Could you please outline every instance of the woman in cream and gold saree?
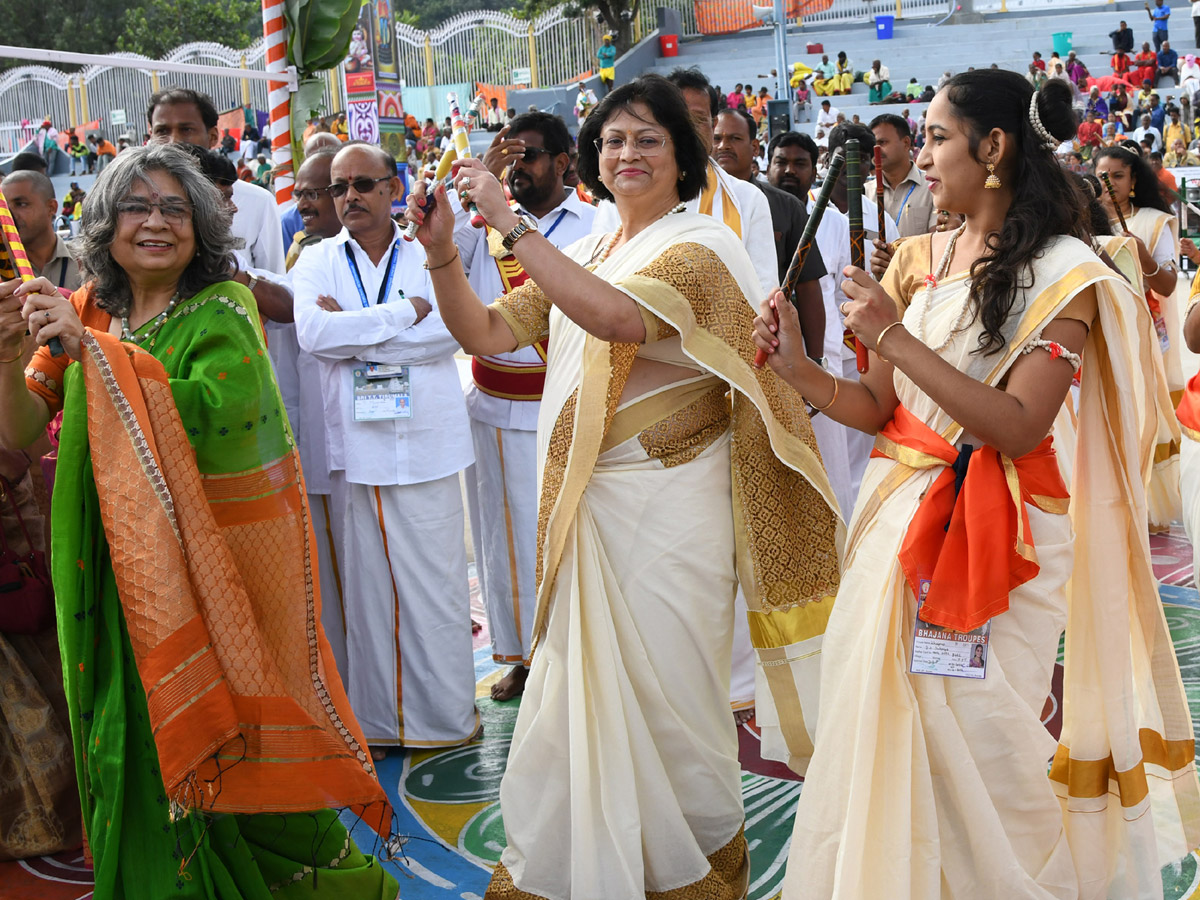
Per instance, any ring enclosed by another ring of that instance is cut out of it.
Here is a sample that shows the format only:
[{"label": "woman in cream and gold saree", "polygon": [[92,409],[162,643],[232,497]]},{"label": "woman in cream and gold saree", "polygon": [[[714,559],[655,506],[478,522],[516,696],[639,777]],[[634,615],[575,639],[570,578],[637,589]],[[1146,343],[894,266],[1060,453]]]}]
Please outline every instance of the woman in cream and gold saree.
[{"label": "woman in cream and gold saree", "polygon": [[[84,206],[80,260],[92,281],[67,300],[38,278],[0,301],[0,360],[19,354],[26,326],[41,346],[27,370],[0,363],[0,444],[19,447],[38,434],[53,410],[64,412],[53,502],[52,562],[61,652],[87,846],[95,867],[95,898],[262,900],[319,896],[393,900],[398,886],[377,862],[359,852],[338,818],[339,808],[352,808],[386,836],[391,816],[321,631],[318,584],[298,457],[265,351],[253,297],[229,276],[229,216],[221,196],[188,154],[168,145],[129,149],[101,175]],[[46,345],[55,337],[66,351],[54,356]]]},{"label": "woman in cream and gold saree", "polygon": [[836,585],[839,520],[804,408],[773,373],[753,370],[750,330],[757,277],[734,233],[709,217],[682,212],[679,201],[698,195],[706,177],[707,157],[677,88],[652,75],[615,89],[589,114],[579,140],[579,175],[600,198],[614,198],[623,224],[615,235],[591,235],[561,253],[537,234],[526,234],[491,176],[474,160],[459,166],[455,187],[507,241],[533,280],[484,308],[457,266],[443,188],[429,216],[410,203],[447,326],[468,352],[496,353],[549,337],[548,369],[538,432],[541,493],[535,649],[500,793],[508,842],[486,896],[492,900],[611,900],[617,898],[740,900],[750,884],[735,732],[728,705],[734,597],[739,580],[746,591],[754,636],[788,733],[782,736],[798,759],[812,750],[803,710],[815,691],[817,651]]},{"label": "woman in cream and gold saree", "polygon": [[[1010,900],[1100,900],[1162,896],[1161,865],[1185,856],[1200,840],[1200,804],[1191,720],[1152,572],[1144,515],[1156,420],[1157,375],[1132,363],[1154,340],[1149,315],[1123,278],[1091,252],[1084,198],[1055,161],[1052,148],[1075,131],[1067,87],[1053,80],[1037,93],[1015,73],[982,70],[953,77],[931,104],[919,164],[940,206],[965,215],[965,225],[952,233],[914,238],[901,245],[879,285],[859,269],[848,269],[846,321],[874,354],[862,385],[836,380],[804,362],[793,348],[796,318],[765,304],[755,334],[777,372],[831,416],[878,436],[849,529],[841,586],[824,641],[816,749],[800,799],[783,894],[784,900],[947,900],[970,897]],[[1082,357],[1082,380],[1071,494],[1061,482],[1051,428]],[[932,651],[917,652],[933,625],[960,634],[986,646],[984,668],[939,668]],[[1061,634],[1066,629],[1063,724],[1057,748],[1041,722]]]}]

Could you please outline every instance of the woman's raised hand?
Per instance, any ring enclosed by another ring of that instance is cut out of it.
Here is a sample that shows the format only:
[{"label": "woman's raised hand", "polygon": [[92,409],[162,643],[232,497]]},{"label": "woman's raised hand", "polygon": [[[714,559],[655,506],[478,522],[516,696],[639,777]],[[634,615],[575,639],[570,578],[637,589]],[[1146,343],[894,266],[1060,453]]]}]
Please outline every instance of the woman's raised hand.
[{"label": "woman's raised hand", "polygon": [[427,200],[427,191],[423,179],[415,183],[409,196],[405,214],[405,221],[419,225],[416,235],[418,241],[428,249],[453,242],[455,218],[448,201],[444,184],[439,183],[434,187],[431,206],[424,208]]},{"label": "woman's raised hand", "polygon": [[23,301],[21,314],[31,335],[38,344],[44,346],[53,338],[58,338],[68,356],[76,360],[81,359],[81,341],[84,329],[72,304],[43,276],[17,286],[13,295]]},{"label": "woman's raised hand", "polygon": [[805,344],[796,309],[785,297],[781,290],[777,289],[760,302],[760,315],[755,318],[753,339],[758,349],[767,354],[766,359],[772,369],[783,375],[794,369],[807,358]]},{"label": "woman's raised hand", "polygon": [[841,308],[845,324],[863,344],[877,352],[876,343],[879,335],[885,328],[899,320],[896,303],[865,270],[853,266],[846,266],[843,271],[847,280],[842,282],[841,289],[848,299]]},{"label": "woman's raised hand", "polygon": [[472,203],[490,225],[505,233],[512,227],[502,227],[517,217],[510,207],[502,186],[497,178],[488,171],[482,160],[473,157],[462,160],[457,160],[452,164],[453,180],[454,185],[464,206]]}]

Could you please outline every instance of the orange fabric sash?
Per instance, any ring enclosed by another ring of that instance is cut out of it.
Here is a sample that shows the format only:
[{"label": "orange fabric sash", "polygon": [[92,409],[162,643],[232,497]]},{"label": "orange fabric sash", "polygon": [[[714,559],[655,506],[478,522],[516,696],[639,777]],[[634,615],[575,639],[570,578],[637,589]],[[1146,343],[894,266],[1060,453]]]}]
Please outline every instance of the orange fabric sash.
[{"label": "orange fabric sash", "polygon": [[1193,440],[1200,441],[1200,372],[1189,380],[1185,390],[1176,410],[1176,416],[1183,429]]},{"label": "orange fabric sash", "polygon": [[345,694],[320,622],[320,601],[306,497],[296,453],[264,465],[259,478],[242,472],[249,489],[214,499],[222,514],[215,517],[162,365],[153,356],[104,332],[86,331],[82,363],[87,395],[88,435],[105,534],[140,679],[145,689],[163,780],[171,799],[184,807],[231,813],[295,812],[348,806],[384,837],[390,832],[391,811]]},{"label": "orange fabric sash", "polygon": [[971,631],[1008,608],[1010,591],[1034,578],[1040,572],[1024,502],[1032,503],[1047,512],[1066,513],[1069,499],[1049,436],[1032,452],[1013,461],[987,445],[972,453],[962,485],[956,497],[954,465],[959,455],[957,449],[901,405],[892,419],[879,434],[872,457],[886,457],[916,469],[945,467],[924,495],[906,534],[898,559],[915,595],[921,579],[928,578],[931,584],[921,614],[925,621],[961,632]]}]

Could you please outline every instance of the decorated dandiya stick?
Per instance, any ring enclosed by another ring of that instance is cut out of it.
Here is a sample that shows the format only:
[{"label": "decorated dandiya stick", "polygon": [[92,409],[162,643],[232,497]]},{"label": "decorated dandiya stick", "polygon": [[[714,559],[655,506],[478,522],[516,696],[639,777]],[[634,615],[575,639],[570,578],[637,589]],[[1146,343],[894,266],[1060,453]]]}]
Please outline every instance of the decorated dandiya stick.
[{"label": "decorated dandiya stick", "polygon": [[[800,274],[807,256],[815,240],[817,230],[830,200],[831,194],[846,162],[840,147],[830,160],[827,175],[814,202],[814,206],[785,275],[784,282],[781,290],[786,298],[791,299],[797,288]],[[754,358],[754,367],[760,367],[766,362],[767,352],[758,348]]]},{"label": "decorated dandiya stick", "polygon": [[[423,174],[423,181],[425,188],[425,202],[418,207],[424,212],[430,211],[434,202],[433,192],[437,184],[445,181],[449,187],[451,166],[452,162],[458,158],[455,150],[452,146],[441,157],[436,168],[432,166],[427,166]],[[409,241],[414,240],[419,226],[415,223],[410,223],[406,228],[403,234],[404,240]]]},{"label": "decorated dandiya stick", "polygon": [[[6,199],[0,193],[0,234],[8,256],[22,282],[32,281],[36,276],[27,255]],[[64,352],[61,342],[58,338],[51,338],[47,345],[52,355],[57,356]]]},{"label": "decorated dandiya stick", "polygon": [[1109,175],[1105,172],[1099,174],[1099,178],[1103,183],[1111,200],[1116,213],[1123,233],[1127,233],[1128,231],[1125,219],[1120,205],[1117,200]]},{"label": "decorated dandiya stick", "polygon": [[[469,141],[469,136],[466,124],[459,107],[458,97],[456,93],[452,92],[447,95],[450,110],[452,129],[452,139],[458,160],[464,160],[472,157]],[[474,203],[469,203],[470,221],[473,226],[479,228],[485,226],[485,220]]]},{"label": "decorated dandiya stick", "polygon": [[[848,139],[845,146],[846,160],[847,193],[851,266],[866,269],[865,254],[865,230],[862,207],[863,193],[862,164],[859,142],[855,139]],[[853,336],[857,371],[861,374],[867,373],[869,366],[869,359],[866,348],[850,329],[846,329],[845,336],[848,341]]]}]

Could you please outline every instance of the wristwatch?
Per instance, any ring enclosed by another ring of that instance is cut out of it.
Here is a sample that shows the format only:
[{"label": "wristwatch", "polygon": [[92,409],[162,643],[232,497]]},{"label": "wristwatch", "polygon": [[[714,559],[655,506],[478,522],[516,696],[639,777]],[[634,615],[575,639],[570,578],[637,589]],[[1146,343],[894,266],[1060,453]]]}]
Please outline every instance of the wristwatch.
[{"label": "wristwatch", "polygon": [[506,235],[502,238],[502,245],[505,251],[511,251],[516,242],[529,231],[538,231],[538,221],[528,214],[524,214],[519,217],[518,224]]}]

